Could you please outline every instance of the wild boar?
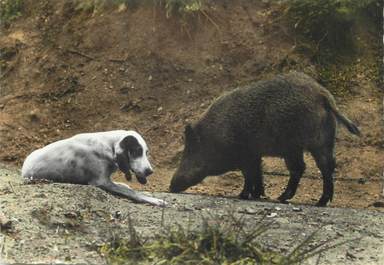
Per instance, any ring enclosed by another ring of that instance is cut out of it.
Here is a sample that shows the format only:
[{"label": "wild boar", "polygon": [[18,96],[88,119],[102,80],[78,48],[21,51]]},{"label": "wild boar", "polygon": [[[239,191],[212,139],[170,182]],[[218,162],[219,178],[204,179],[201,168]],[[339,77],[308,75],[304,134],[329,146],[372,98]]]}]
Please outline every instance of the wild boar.
[{"label": "wild boar", "polygon": [[310,152],[322,174],[323,182],[323,193],[317,205],[324,206],[332,200],[334,191],[333,178],[335,163],[334,151],[336,128],[336,120],[345,126],[352,134],[360,135],[359,129],[345,116],[338,109],[330,92],[306,74],[295,72],[291,72],[266,81],[260,81],[250,85],[236,89],[218,98],[202,116],[200,120],[191,125],[187,125],[185,129],[185,145],[180,164],[171,181],[170,192],[180,192],[202,181],[208,175],[219,175],[232,170],[240,170],[245,178],[243,190],[240,194],[241,199],[258,198],[265,195],[264,191],[261,161],[263,156],[282,157],[291,175],[286,189],[278,199],[284,203],[295,195],[300,179],[305,169],[303,154],[306,151]]}]

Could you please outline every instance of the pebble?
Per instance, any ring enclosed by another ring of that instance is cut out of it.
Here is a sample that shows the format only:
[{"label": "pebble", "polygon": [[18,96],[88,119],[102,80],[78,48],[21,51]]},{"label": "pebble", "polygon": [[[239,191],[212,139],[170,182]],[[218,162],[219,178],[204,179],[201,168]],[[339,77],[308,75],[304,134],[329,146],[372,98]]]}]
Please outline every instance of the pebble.
[{"label": "pebble", "polygon": [[353,254],[351,252],[347,251],[346,253],[346,257],[350,259],[356,259],[357,257]]},{"label": "pebble", "polygon": [[116,211],[114,214],[114,218],[119,219],[120,219],[122,214],[121,211]]},{"label": "pebble", "polygon": [[272,218],[277,216],[277,213],[271,213],[267,215],[268,218]]},{"label": "pebble", "polygon": [[68,218],[75,219],[79,216],[78,215],[76,212],[66,212],[68,213],[64,213],[64,216]]},{"label": "pebble", "polygon": [[238,212],[241,213],[243,213],[253,215],[257,213],[257,212],[254,208],[248,207],[244,209],[242,209]]},{"label": "pebble", "polygon": [[294,207],[291,209],[295,212],[301,212],[302,210],[302,209],[298,207]]},{"label": "pebble", "polygon": [[36,198],[47,198],[48,196],[44,193],[39,193],[34,196]]}]

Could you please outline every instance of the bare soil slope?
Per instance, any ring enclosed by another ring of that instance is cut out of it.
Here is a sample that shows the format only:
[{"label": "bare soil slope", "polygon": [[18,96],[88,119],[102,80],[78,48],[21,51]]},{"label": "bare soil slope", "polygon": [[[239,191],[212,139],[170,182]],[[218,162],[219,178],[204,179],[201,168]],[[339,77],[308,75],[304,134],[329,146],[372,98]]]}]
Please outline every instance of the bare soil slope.
[{"label": "bare soil slope", "polygon": [[[2,52],[2,71],[0,79],[0,160],[19,165],[28,153],[53,141],[82,132],[102,131],[116,129],[135,129],[144,135],[151,149],[151,158],[156,170],[146,187],[132,182],[134,188],[152,191],[166,191],[171,177],[176,167],[183,145],[183,132],[185,124],[196,119],[218,95],[239,85],[262,79],[281,71],[289,70],[285,65],[288,56],[299,68],[317,77],[314,67],[306,57],[292,52],[295,41],[283,25],[274,22],[280,13],[280,8],[265,1],[217,1],[206,13],[184,19],[173,17],[167,18],[162,7],[141,6],[125,9],[110,8],[98,13],[88,13],[76,9],[73,1],[32,1],[26,1],[25,14],[7,29],[3,29],[0,39],[0,48]],[[351,136],[343,129],[339,130],[337,145],[336,195],[332,206],[366,208],[379,199],[381,188],[380,177],[383,169],[384,147],[381,114],[381,94],[376,84],[361,74],[357,83],[351,83],[353,94],[337,98],[340,107],[361,129],[363,136],[359,138]],[[243,180],[239,173],[235,172],[219,177],[213,177],[188,191],[194,193],[229,196],[237,196],[241,189]],[[322,187],[320,175],[311,158],[307,157],[308,167],[294,201],[296,203],[313,203],[320,195]],[[265,159],[265,171],[274,173],[266,176],[266,193],[275,199],[287,183],[287,171],[279,159]]]}]

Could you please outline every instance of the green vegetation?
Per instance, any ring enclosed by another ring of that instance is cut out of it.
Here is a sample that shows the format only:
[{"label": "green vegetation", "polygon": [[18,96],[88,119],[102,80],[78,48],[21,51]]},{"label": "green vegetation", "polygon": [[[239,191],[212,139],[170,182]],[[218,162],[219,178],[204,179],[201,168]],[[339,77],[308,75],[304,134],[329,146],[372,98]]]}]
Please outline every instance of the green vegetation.
[{"label": "green vegetation", "polygon": [[191,14],[195,12],[200,11],[202,7],[202,0],[77,0],[77,8],[81,10],[96,12],[106,7],[110,6],[114,6],[125,5],[126,7],[135,8],[139,4],[150,4],[154,6],[160,6],[164,7],[167,17],[174,15],[180,15]]},{"label": "green vegetation", "polygon": [[287,12],[289,20],[296,33],[304,37],[313,43],[319,51],[324,51],[321,57],[323,57],[324,52],[331,53],[330,57],[335,53],[347,54],[353,50],[356,44],[354,28],[354,24],[362,13],[366,13],[373,14],[372,18],[375,22],[379,21],[377,10],[379,10],[380,4],[379,0],[364,0],[360,1],[356,0],[293,0],[289,5]]},{"label": "green vegetation", "polygon": [[340,96],[350,94],[353,83],[363,78],[367,80],[379,81],[379,60],[380,42],[381,12],[379,0],[293,0],[288,3],[285,15],[296,39],[296,51],[310,58],[315,65],[320,75],[320,81],[329,89],[334,93]]},{"label": "green vegetation", "polygon": [[3,25],[3,23],[7,23],[11,21],[21,15],[21,13],[23,6],[23,0],[0,0],[0,21]]},{"label": "green vegetation", "polygon": [[165,5],[167,16],[174,14],[192,13],[201,10],[202,6],[202,1],[198,0],[165,0]]},{"label": "green vegetation", "polygon": [[259,236],[268,230],[272,223],[265,223],[265,215],[258,225],[250,231],[245,230],[246,222],[244,216],[236,218],[234,214],[229,214],[224,217],[217,218],[213,217],[203,219],[200,229],[196,228],[185,228],[180,225],[176,225],[169,227],[162,226],[161,232],[153,238],[141,238],[137,233],[132,224],[132,220],[129,217],[130,231],[130,239],[124,239],[115,237],[101,247],[100,251],[106,258],[108,263],[117,265],[122,264],[169,264],[173,265],[190,264],[200,264],[204,265],[223,264],[233,265],[250,264],[275,264],[279,265],[288,264],[298,264],[304,260],[319,254],[329,249],[347,243],[343,242],[328,246],[330,241],[319,244],[309,244],[314,240],[315,232],[311,235],[294,249],[287,255],[283,255],[264,247],[258,242]]}]

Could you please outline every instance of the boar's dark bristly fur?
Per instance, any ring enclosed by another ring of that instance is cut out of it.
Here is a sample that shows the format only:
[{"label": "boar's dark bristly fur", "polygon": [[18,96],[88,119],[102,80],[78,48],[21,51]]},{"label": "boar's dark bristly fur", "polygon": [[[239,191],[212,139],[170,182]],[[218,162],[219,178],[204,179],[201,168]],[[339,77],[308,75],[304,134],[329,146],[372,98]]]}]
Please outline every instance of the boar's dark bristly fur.
[{"label": "boar's dark bristly fur", "polygon": [[231,170],[241,170],[245,178],[244,187],[239,197],[246,199],[250,197],[259,198],[264,192],[261,162],[263,156],[274,156],[283,158],[290,173],[290,178],[286,189],[278,199],[283,202],[293,197],[305,168],[303,152],[308,150],[312,155],[323,176],[323,193],[318,203],[319,206],[323,206],[333,199],[333,174],[335,167],[334,148],[336,128],[336,120],[345,126],[351,133],[359,135],[359,130],[350,120],[340,113],[331,94],[323,87],[307,75],[296,72],[292,72],[267,81],[260,81],[248,86],[238,88],[218,98],[203,115],[201,119],[192,125],[187,125],[185,131],[185,146],[180,165],[172,179],[170,187],[171,192],[180,192],[202,181],[206,176],[222,174]]}]

